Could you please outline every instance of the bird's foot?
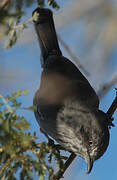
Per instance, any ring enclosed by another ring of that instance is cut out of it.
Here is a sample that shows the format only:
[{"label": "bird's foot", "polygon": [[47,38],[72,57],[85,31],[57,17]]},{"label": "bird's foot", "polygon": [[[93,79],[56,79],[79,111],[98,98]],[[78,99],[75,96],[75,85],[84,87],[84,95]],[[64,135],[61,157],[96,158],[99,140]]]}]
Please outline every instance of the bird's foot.
[{"label": "bird's foot", "polygon": [[109,114],[107,114],[108,126],[110,130],[112,128],[110,127],[115,127],[114,123],[113,122],[114,118],[109,116]]},{"label": "bird's foot", "polygon": [[57,144],[55,144],[53,140],[50,138],[48,140],[48,145],[52,147],[58,151],[59,152],[61,150],[65,150],[61,145]]},{"label": "bird's foot", "polygon": [[50,138],[48,138],[48,146],[54,147],[55,146],[54,142],[55,141]]}]

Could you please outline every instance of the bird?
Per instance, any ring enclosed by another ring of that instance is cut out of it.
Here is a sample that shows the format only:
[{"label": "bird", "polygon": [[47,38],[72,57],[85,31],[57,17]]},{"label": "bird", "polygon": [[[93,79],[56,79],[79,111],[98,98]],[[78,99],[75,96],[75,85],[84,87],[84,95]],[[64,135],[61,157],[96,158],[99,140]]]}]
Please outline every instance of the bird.
[{"label": "bird", "polygon": [[41,52],[41,56],[40,61],[41,61],[42,69],[41,80],[39,89],[36,92],[34,96],[33,102],[36,109],[34,113],[42,131],[46,137],[52,138],[56,141],[66,150],[73,153],[78,156],[84,159],[88,163],[87,173],[91,172],[94,162],[102,156],[107,149],[109,142],[110,138],[109,127],[109,121],[106,113],[99,109],[99,99],[95,91],[92,87],[89,82],[74,63],[63,55],[60,49],[55,28],[53,17],[53,13],[50,9],[37,7],[32,13],[34,26],[35,28],[39,43]]}]

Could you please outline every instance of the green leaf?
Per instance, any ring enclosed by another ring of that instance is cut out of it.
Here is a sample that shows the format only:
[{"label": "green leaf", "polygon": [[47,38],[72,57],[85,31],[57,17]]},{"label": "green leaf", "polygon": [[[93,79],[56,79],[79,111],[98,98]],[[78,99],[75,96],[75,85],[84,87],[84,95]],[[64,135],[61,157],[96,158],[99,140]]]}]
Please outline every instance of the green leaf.
[{"label": "green leaf", "polygon": [[40,176],[39,180],[44,180],[44,175],[40,175]]},{"label": "green leaf", "polygon": [[22,95],[27,95],[29,91],[28,90],[24,90]]},{"label": "green leaf", "polygon": [[39,17],[39,13],[37,12],[36,11],[33,15],[33,17],[32,17],[34,21],[37,21]]}]

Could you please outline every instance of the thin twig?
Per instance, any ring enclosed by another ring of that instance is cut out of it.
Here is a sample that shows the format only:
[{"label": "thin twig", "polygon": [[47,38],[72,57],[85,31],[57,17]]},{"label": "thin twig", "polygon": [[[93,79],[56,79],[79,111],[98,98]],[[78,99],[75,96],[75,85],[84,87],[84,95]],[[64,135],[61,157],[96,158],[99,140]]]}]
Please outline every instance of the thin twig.
[{"label": "thin twig", "polygon": [[0,4],[0,9],[3,9],[8,5],[9,1],[10,0],[3,0]]},{"label": "thin twig", "polygon": [[71,154],[67,160],[66,161],[63,168],[62,169],[58,169],[60,170],[53,176],[51,180],[58,180],[63,177],[63,175],[67,169],[73,161],[75,159],[76,155],[73,153],[71,153]]},{"label": "thin twig", "polygon": [[86,71],[86,70],[83,66],[83,64],[82,66],[78,60],[78,58],[74,55],[69,47],[60,37],[61,36],[58,36],[58,40],[59,40],[61,44],[68,53],[71,58],[76,65],[78,65],[79,68],[82,69],[85,74],[85,75],[89,76],[90,75],[88,71]]},{"label": "thin twig", "polygon": [[25,21],[21,24],[17,25],[17,23],[13,26],[12,27],[13,30],[17,30],[26,28],[29,23],[33,23],[33,18],[28,19],[27,21]]},{"label": "thin twig", "polygon": [[112,116],[113,115],[117,108],[117,94],[116,97],[108,110],[107,113],[111,118]]},{"label": "thin twig", "polygon": [[102,86],[102,87],[97,94],[98,94],[99,98],[102,98],[110,89],[117,81],[117,73],[115,74],[114,75],[111,81],[108,83]]}]

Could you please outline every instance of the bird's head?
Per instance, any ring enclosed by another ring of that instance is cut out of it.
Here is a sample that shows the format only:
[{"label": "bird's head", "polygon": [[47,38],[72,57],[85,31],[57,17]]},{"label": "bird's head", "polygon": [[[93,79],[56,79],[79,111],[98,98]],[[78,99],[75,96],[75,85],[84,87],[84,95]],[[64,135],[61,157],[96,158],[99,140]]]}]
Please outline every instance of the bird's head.
[{"label": "bird's head", "polygon": [[88,130],[89,135],[88,139],[85,145],[86,145],[87,153],[85,153],[84,158],[86,161],[88,165],[88,169],[87,173],[90,173],[92,169],[94,161],[100,158],[104,153],[106,151],[109,144],[110,135],[109,132],[108,123],[106,114],[101,111],[99,111],[98,116],[97,116],[99,120],[98,123],[94,123],[92,127],[92,129],[91,127],[89,132]]}]

